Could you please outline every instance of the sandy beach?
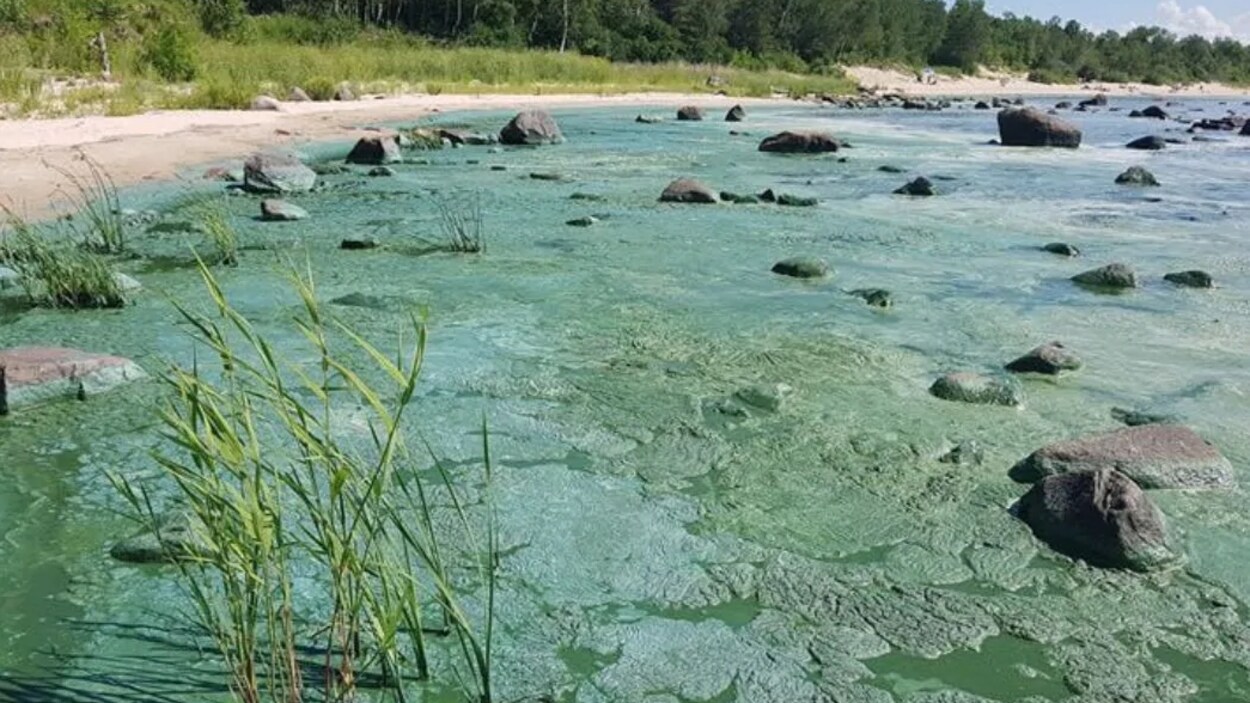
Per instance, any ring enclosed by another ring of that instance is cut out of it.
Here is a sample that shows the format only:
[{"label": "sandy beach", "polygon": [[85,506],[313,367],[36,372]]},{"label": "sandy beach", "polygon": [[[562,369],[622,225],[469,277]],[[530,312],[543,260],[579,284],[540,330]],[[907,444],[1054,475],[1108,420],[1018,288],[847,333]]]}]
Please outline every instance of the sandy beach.
[{"label": "sandy beach", "polygon": [[920,97],[941,97],[1072,96],[1101,93],[1112,96],[1172,99],[1188,97],[1217,98],[1250,98],[1250,89],[1215,83],[1200,83],[1181,86],[1160,86],[1136,83],[1047,84],[1029,81],[1024,74],[984,71],[977,76],[951,76],[936,74],[932,84],[919,82],[913,72],[861,66],[845,68],[847,74],[857,81],[862,88],[880,93],[895,93]]},{"label": "sandy beach", "polygon": [[338,138],[347,139],[369,124],[418,119],[434,113],[451,111],[606,106],[674,106],[695,102],[711,110],[772,101],[664,93],[615,96],[583,95],[440,95],[412,95],[346,102],[284,103],[280,111],[164,111],[124,117],[90,116],[67,118],[0,121],[0,170],[4,175],[0,199],[24,217],[38,218],[57,212],[58,192],[66,183],[58,168],[73,168],[81,153],[102,164],[120,188],[141,182],[175,179],[186,168],[245,155],[255,150]]}]

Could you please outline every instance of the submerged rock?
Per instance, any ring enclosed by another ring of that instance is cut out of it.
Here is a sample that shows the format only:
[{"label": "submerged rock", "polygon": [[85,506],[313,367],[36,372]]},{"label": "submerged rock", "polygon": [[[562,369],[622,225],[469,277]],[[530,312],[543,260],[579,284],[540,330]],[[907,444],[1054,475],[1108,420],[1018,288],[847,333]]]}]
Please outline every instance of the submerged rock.
[{"label": "submerged rock", "polygon": [[535,180],[553,182],[557,182],[569,180],[567,177],[560,173],[546,172],[531,172],[529,175],[530,179]]},{"label": "submerged rock", "polygon": [[46,347],[19,347],[0,350],[0,414],[16,409],[56,399],[69,398],[83,399],[143,378],[147,375],[133,362],[124,358],[66,348]]},{"label": "submerged rock", "polygon": [[317,174],[291,153],[256,153],[249,157],[244,163],[244,188],[252,192],[265,193],[298,193],[310,191],[316,183]]},{"label": "submerged rock", "polygon": [[529,110],[518,113],[501,131],[499,137],[501,143],[509,145],[527,145],[532,146],[556,144],[563,142],[564,138],[556,121],[548,112],[541,110]]},{"label": "submerged rock", "polygon": [[1151,172],[1140,166],[1133,166],[1122,173],[1115,179],[1115,183],[1121,185],[1127,185],[1151,187],[1156,187],[1160,185],[1157,179]]},{"label": "submerged rock", "polygon": [[366,250],[378,248],[381,244],[377,239],[370,237],[362,237],[358,238],[346,238],[341,241],[340,246],[340,250]]},{"label": "submerged rock", "polygon": [[1209,489],[1234,487],[1234,478],[1231,464],[1216,448],[1187,427],[1173,424],[1146,424],[1052,444],[1036,451],[1011,468],[1012,479],[1026,482],[1037,481],[1047,476],[1105,469],[1114,469],[1126,475],[1145,488],[1174,489]]},{"label": "submerged rock", "polygon": [[381,165],[399,162],[402,158],[397,135],[392,133],[382,133],[365,136],[359,140],[346,158],[347,163],[367,165]]},{"label": "submerged rock", "polygon": [[747,195],[739,194],[727,191],[722,191],[719,195],[721,201],[734,204],[755,204],[759,202],[759,198],[754,195]]},{"label": "submerged rock", "polygon": [[124,293],[130,293],[137,292],[143,289],[143,285],[136,279],[124,273],[116,272],[113,277],[118,289]]},{"label": "submerged rock", "polygon": [[772,412],[780,411],[785,399],[793,390],[789,385],[782,383],[760,383],[740,390],[735,393],[735,399],[751,407]]},{"label": "submerged rock", "polygon": [[1018,385],[1013,380],[972,372],[954,372],[937,379],[930,388],[930,393],[936,397],[945,400],[965,403],[1010,406],[1020,406],[1023,402],[1022,394]]},{"label": "submerged rock", "polygon": [[567,226],[578,227],[591,227],[599,222],[598,218],[591,216],[587,216],[568,220],[566,223]]},{"label": "submerged rock", "polygon": [[889,290],[878,288],[867,288],[865,289],[858,289],[850,291],[850,295],[858,297],[862,299],[870,306],[885,309],[891,308],[893,304],[892,294]]},{"label": "submerged rock", "polygon": [[1137,411],[1116,407],[1111,409],[1112,418],[1130,427],[1153,424],[1176,424],[1178,420],[1175,416],[1166,414]]},{"label": "submerged rock", "polygon": [[569,196],[571,200],[591,202],[602,202],[608,199],[604,196],[599,194],[580,192],[575,192]]},{"label": "submerged rock", "polygon": [[744,109],[741,105],[736,105],[727,112],[725,119],[726,122],[740,122],[746,120],[746,113]]},{"label": "submerged rock", "polygon": [[19,287],[21,284],[21,275],[15,270],[4,266],[0,266],[0,290]]},{"label": "submerged rock", "polygon": [[997,118],[1001,142],[1004,146],[1076,148],[1080,146],[1083,132],[1074,125],[1058,117],[1049,115],[1031,107],[1015,108],[1006,108],[999,113]]},{"label": "submerged rock", "polygon": [[1048,477],[1031,488],[1017,505],[1017,513],[1037,537],[1058,551],[1096,566],[1144,571],[1159,568],[1177,560],[1177,555],[1169,548],[1166,528],[1162,514],[1141,488],[1125,475],[1111,468]]},{"label": "submerged rock", "polygon": [[658,124],[665,121],[664,117],[656,116],[652,116],[639,114],[635,119],[635,122],[641,124]]},{"label": "submerged rock", "polygon": [[828,263],[822,259],[811,257],[795,257],[775,263],[770,271],[777,274],[792,277],[809,279],[829,276],[830,270]]},{"label": "submerged rock", "polygon": [[705,116],[705,112],[701,107],[695,106],[683,106],[677,110],[677,119],[680,121],[702,121]]},{"label": "submerged rock", "polygon": [[1209,273],[1199,270],[1191,270],[1179,272],[1169,273],[1164,276],[1164,279],[1169,282],[1181,286],[1195,288],[1210,288],[1214,287],[1213,277]]},{"label": "submerged rock", "polygon": [[1162,137],[1155,135],[1151,135],[1136,139],[1128,143],[1126,147],[1130,149],[1141,150],[1161,150],[1165,148],[1167,143]]},{"label": "submerged rock", "polygon": [[1056,340],[1037,347],[1019,358],[1007,364],[1004,369],[1014,373],[1035,373],[1049,375],[1057,375],[1063,372],[1079,370],[1083,364],[1080,358],[1073,352]]},{"label": "submerged rock", "polygon": [[938,461],[942,463],[958,465],[980,465],[984,458],[984,451],[976,440],[966,440],[960,442],[954,447],[940,457]]},{"label": "submerged rock", "polygon": [[388,166],[377,166],[370,170],[367,175],[371,177],[392,177],[396,175],[396,171],[392,168]]},{"label": "submerged rock", "polygon": [[906,173],[907,169],[900,167],[892,165],[881,165],[877,170],[884,173],[899,174]]},{"label": "submerged rock", "polygon": [[266,199],[261,202],[261,219],[265,221],[280,222],[298,221],[308,218],[308,212],[300,207],[281,199]]},{"label": "submerged rock", "polygon": [[682,178],[674,181],[667,186],[659,198],[661,202],[712,204],[719,202],[716,193],[702,183],[694,179]]},{"label": "submerged rock", "polygon": [[824,132],[802,131],[785,131],[766,138],[762,141],[758,148],[760,152],[807,154],[836,152],[845,145],[830,133]]},{"label": "submerged rock", "polygon": [[1042,247],[1043,251],[1063,256],[1074,257],[1081,255],[1079,250],[1076,246],[1066,243],[1056,242],[1047,244]]},{"label": "submerged rock", "polygon": [[926,197],[938,195],[932,182],[928,179],[924,177],[918,177],[894,191],[894,194],[918,197]]},{"label": "submerged rock", "polygon": [[1096,288],[1115,289],[1128,289],[1137,287],[1137,279],[1135,271],[1127,265],[1117,263],[1114,263],[1076,275],[1071,280],[1079,284]]},{"label": "submerged rock", "polygon": [[169,563],[200,558],[208,554],[210,548],[202,533],[203,526],[186,511],[178,511],[170,515],[160,518],[155,528],[118,543],[111,548],[110,555],[115,559],[124,562],[146,564]]},{"label": "submerged rock", "polygon": [[791,194],[781,194],[776,197],[776,204],[789,207],[813,207],[818,205],[818,199],[814,197],[804,197]]},{"label": "submerged rock", "polygon": [[378,296],[355,292],[330,300],[331,304],[347,307],[352,307],[379,310],[383,310],[387,309],[391,306],[385,298]]}]

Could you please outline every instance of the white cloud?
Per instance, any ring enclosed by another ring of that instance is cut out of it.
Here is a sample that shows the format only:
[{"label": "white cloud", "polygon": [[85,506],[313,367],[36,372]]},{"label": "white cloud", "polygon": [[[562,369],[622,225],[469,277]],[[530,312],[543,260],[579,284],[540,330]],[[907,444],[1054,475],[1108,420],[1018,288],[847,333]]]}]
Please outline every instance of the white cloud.
[{"label": "white cloud", "polygon": [[1250,12],[1239,15],[1226,20],[1220,19],[1205,6],[1200,4],[1187,8],[1182,7],[1177,0],[1164,0],[1157,5],[1156,18],[1159,25],[1181,36],[1195,34],[1210,38],[1221,37],[1232,37],[1250,43]]}]

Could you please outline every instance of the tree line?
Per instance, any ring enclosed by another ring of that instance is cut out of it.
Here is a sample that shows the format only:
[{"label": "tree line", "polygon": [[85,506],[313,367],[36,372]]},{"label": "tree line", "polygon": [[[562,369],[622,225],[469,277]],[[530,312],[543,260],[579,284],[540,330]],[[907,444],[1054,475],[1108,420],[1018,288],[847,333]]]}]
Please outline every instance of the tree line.
[{"label": "tree line", "polygon": [[[819,73],[852,63],[946,66],[969,72],[982,65],[1026,71],[1041,81],[1138,81],[1166,84],[1213,80],[1250,84],[1250,47],[1231,39],[1209,40],[1200,36],[1179,37],[1159,27],[1140,27],[1127,32],[1093,32],[1075,21],[988,14],[982,0],[956,0],[949,8],[944,0],[144,0],[0,0],[0,28],[21,23],[23,3],[69,2],[69,6],[108,16],[110,7],[165,4],[183,11],[162,14],[187,18],[213,37],[243,40],[251,23],[265,26],[268,35],[301,43],[335,43],[353,40],[363,32],[388,31],[457,44],[573,51],[618,61],[644,62],[683,61]],[[271,16],[256,24],[249,18]]]}]

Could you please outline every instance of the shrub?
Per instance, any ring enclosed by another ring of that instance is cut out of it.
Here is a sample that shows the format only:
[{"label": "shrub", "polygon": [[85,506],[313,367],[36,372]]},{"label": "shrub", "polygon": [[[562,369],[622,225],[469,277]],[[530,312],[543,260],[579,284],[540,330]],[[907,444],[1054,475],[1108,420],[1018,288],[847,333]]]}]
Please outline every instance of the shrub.
[{"label": "shrub", "polygon": [[155,71],[158,76],[170,82],[186,82],[194,79],[198,72],[194,44],[184,30],[173,24],[166,24],[144,42],[141,61]]},{"label": "shrub", "polygon": [[199,0],[199,21],[203,30],[211,36],[221,38],[236,36],[243,29],[247,18],[246,9],[243,0]]}]

